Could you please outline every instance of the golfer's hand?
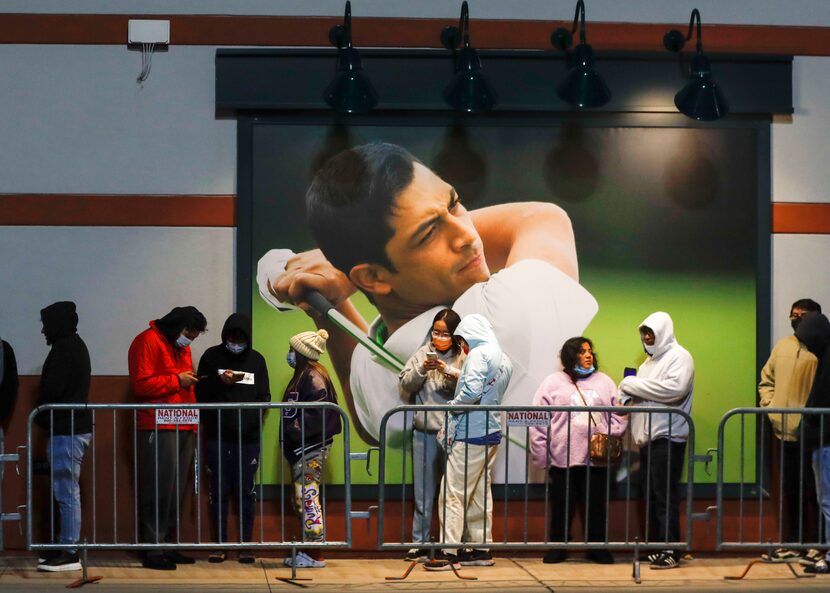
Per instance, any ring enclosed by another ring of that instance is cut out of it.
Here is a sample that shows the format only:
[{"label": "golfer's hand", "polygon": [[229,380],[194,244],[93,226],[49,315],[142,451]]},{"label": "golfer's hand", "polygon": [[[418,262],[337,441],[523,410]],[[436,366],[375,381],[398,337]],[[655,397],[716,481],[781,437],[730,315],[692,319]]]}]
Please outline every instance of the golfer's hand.
[{"label": "golfer's hand", "polygon": [[303,300],[306,293],[311,290],[317,291],[337,307],[350,297],[356,290],[346,275],[338,270],[327,260],[319,249],[299,253],[287,261],[285,271],[268,283],[269,292],[280,301],[292,303],[310,314],[313,310],[310,305]]}]

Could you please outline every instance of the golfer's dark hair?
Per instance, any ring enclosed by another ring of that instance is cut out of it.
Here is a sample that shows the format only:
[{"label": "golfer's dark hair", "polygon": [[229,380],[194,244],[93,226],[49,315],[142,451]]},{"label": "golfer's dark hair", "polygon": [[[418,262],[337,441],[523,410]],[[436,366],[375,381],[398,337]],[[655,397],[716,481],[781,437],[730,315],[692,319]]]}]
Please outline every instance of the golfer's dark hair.
[{"label": "golfer's dark hair", "polygon": [[791,307],[791,311],[797,308],[804,310],[804,311],[820,313],[822,312],[820,304],[813,300],[808,298],[803,298],[805,299],[800,299],[793,303]]},{"label": "golfer's dark hair", "polygon": [[414,163],[419,161],[406,150],[396,145],[385,143],[371,143],[346,150],[329,159],[316,174],[306,194],[305,202],[309,228],[318,246],[329,261],[338,269],[348,275],[353,266],[363,263],[379,264],[391,271],[396,271],[386,253],[386,245],[394,234],[390,219],[394,212],[396,198],[412,181],[414,174]]}]

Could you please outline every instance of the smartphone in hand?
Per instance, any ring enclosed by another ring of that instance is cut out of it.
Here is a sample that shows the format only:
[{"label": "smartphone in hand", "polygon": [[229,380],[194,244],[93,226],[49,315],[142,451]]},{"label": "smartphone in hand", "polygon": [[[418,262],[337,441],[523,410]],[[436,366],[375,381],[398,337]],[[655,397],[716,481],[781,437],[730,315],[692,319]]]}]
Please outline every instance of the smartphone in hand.
[{"label": "smartphone in hand", "polygon": [[635,376],[637,375],[637,371],[635,368],[629,367],[625,367],[624,370],[624,377]]}]

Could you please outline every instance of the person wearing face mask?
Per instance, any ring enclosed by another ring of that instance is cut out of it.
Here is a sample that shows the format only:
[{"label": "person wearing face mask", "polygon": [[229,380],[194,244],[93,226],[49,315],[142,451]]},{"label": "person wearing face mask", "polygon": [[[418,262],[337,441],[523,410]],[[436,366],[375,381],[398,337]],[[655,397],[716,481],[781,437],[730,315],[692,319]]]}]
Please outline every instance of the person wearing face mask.
[{"label": "person wearing face mask", "polygon": [[[415,404],[444,405],[451,401],[465,356],[459,344],[452,337],[461,319],[452,309],[442,309],[434,317],[428,342],[414,353],[399,375],[399,393],[404,403]],[[417,412],[411,416],[413,428],[412,455],[414,502],[412,541],[418,543],[429,543],[433,504],[437,487],[443,475],[444,457],[437,435],[445,420],[445,413],[438,411],[428,412]],[[430,552],[425,547],[409,550],[406,557],[408,561],[426,561]]]},{"label": "person wearing face mask", "polygon": [[[305,542],[319,542],[325,539],[321,494],[321,484],[324,477],[325,462],[335,435],[342,431],[341,415],[333,410],[324,410],[317,408],[283,408],[280,429],[281,446],[283,454],[290,466],[294,492],[294,506],[299,518],[301,534],[294,539]],[[290,339],[286,361],[295,371],[285,390],[283,402],[322,402],[337,403],[337,395],[327,370],[319,361],[326,348],[329,333],[324,329],[299,333]],[[326,562],[318,548],[298,551],[293,561],[291,556],[284,559],[284,565],[289,566],[294,565],[298,568],[323,568]]]},{"label": "person wearing face mask", "polygon": [[[681,540],[679,521],[680,482],[689,430],[687,421],[678,414],[660,413],[632,413],[630,424],[633,439],[640,449],[640,472],[643,496],[649,501],[650,525],[654,532],[649,541],[677,542]],[[639,325],[640,338],[647,357],[639,368],[636,376],[625,377],[619,386],[622,405],[678,408],[691,415],[694,381],[694,363],[691,354],[677,342],[671,317],[666,312],[654,312]],[[671,569],[679,566],[680,556],[678,550],[667,549],[648,555],[651,569]]]},{"label": "person wearing face mask", "polygon": [[[186,491],[194,458],[196,424],[156,424],[155,409],[143,409],[136,412],[139,468],[139,519],[142,541],[149,543],[162,543],[175,540],[176,518],[176,501],[181,502]],[[134,339],[129,349],[128,360],[130,387],[137,403],[164,404],[196,404],[194,388],[199,379],[194,373],[190,345],[206,329],[207,323],[203,314],[193,306],[174,307],[166,316],[150,322],[150,326]],[[192,564],[195,560],[174,550],[153,550],[144,553],[143,564],[145,568],[160,570],[175,570],[177,564]]]},{"label": "person wearing face mask", "polygon": [[[220,411],[202,410],[200,415],[201,429],[204,436],[204,452],[208,477],[211,524],[217,542],[238,541],[230,539],[227,529],[228,508],[239,509],[237,505],[231,506],[231,499],[240,497],[241,513],[240,521],[241,541],[252,541],[256,494],[254,481],[259,462],[261,443],[261,430],[267,410],[224,410]],[[244,314],[234,312],[225,322],[221,333],[222,343],[206,350],[199,362],[197,375],[203,378],[195,386],[196,400],[201,403],[227,403],[268,402],[271,398],[267,366],[264,357],[251,346],[251,318]],[[239,563],[253,563],[256,557],[250,552],[240,550]],[[209,562],[223,562],[228,555],[224,550],[209,555]]]},{"label": "person wearing face mask", "polygon": [[[548,470],[551,488],[550,509],[550,540],[554,542],[574,541],[569,537],[570,525],[578,504],[581,508],[583,520],[588,520],[588,541],[600,542],[604,540],[607,511],[605,498],[610,473],[608,465],[590,459],[589,443],[592,434],[608,434],[620,437],[626,431],[627,419],[623,414],[551,412],[550,427],[531,426],[529,430],[531,459],[537,467]],[[542,382],[534,397],[533,406],[613,406],[618,404],[618,393],[613,379],[598,370],[599,364],[590,339],[583,337],[574,337],[565,342],[560,352],[563,370],[549,376]],[[613,564],[613,556],[605,549],[588,550],[588,559],[599,564]],[[543,563],[559,563],[567,558],[566,550],[554,549],[544,554]]]},{"label": "person wearing face mask", "polygon": [[[783,474],[782,511],[785,529],[783,541],[797,543],[818,541],[815,479],[809,457],[811,451],[800,442],[801,428],[801,416],[794,414],[770,414],[768,417],[780,449],[778,457]],[[761,379],[758,386],[760,407],[801,408],[805,406],[816,374],[817,357],[808,350],[806,345],[793,334],[785,337],[777,342],[761,372]],[[774,551],[770,557],[766,554],[761,555],[764,560],[781,561],[800,559],[804,563],[815,563],[822,555],[817,549],[804,552],[780,547]],[[792,304],[789,317],[792,329],[796,331],[805,315],[812,312],[821,313],[821,305],[810,299],[800,299]]]}]

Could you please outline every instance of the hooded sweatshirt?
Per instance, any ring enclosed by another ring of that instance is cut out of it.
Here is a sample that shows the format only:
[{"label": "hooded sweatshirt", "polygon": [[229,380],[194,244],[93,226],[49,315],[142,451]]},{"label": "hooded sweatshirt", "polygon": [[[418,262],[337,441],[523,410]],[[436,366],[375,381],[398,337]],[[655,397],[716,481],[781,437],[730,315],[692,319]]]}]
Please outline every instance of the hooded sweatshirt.
[{"label": "hooded sweatshirt", "polygon": [[[796,336],[818,360],[815,377],[807,402],[806,408],[825,408],[830,407],[830,322],[824,314],[809,314],[804,316],[795,333]],[[825,416],[822,423],[822,415],[814,414],[804,416],[804,436],[807,446],[811,448],[830,447],[830,417]]]},{"label": "hooded sweatshirt", "polygon": [[[768,360],[761,371],[761,380],[758,386],[760,407],[776,407],[797,408],[804,407],[810,392],[816,371],[817,361],[816,356],[807,350],[806,346],[793,335],[784,338],[776,343]],[[768,414],[775,434],[779,439],[792,442],[798,440],[799,434],[800,415],[792,414]]]},{"label": "hooded sweatshirt", "polygon": [[[269,402],[271,398],[266,361],[262,355],[251,348],[252,340],[251,318],[246,315],[234,312],[226,321],[221,334],[222,343],[206,350],[199,362],[197,375],[204,378],[197,383],[195,389],[196,400],[200,403],[224,403]],[[223,410],[221,416],[221,439],[233,443],[238,441],[240,421],[242,430],[242,440],[246,442],[257,442],[260,436],[260,410],[247,410],[240,413],[234,410]],[[200,416],[202,428],[207,438],[213,440],[219,438],[217,419],[218,411],[202,410]],[[235,330],[240,331],[245,337],[247,348],[239,354],[232,353],[226,346],[229,334]],[[220,380],[220,372],[226,370],[242,371],[249,374],[243,381],[227,385]],[[262,418],[264,423],[266,409],[262,409]]]},{"label": "hooded sweatshirt", "polygon": [[[451,405],[499,405],[506,390],[512,374],[512,363],[500,347],[490,322],[481,314],[470,314],[463,318],[456,329],[454,335],[463,338],[469,346],[469,351],[464,361]],[[500,418],[498,412],[466,412],[453,416],[455,427],[455,439],[460,441],[486,438],[490,435],[500,434]]]},{"label": "hooded sweatshirt", "polygon": [[[639,368],[637,376],[625,377],[620,384],[621,402],[633,401],[633,407],[666,407],[679,408],[688,414],[691,414],[694,379],[694,364],[691,354],[675,340],[672,318],[665,312],[657,312],[648,316],[640,325],[640,329],[648,326],[655,334],[654,351]],[[676,442],[687,441],[689,429],[686,420],[678,414],[631,414],[630,425],[635,443],[641,446],[658,438],[669,438]]]},{"label": "hooded sweatshirt", "polygon": [[18,373],[15,354],[14,351],[9,343],[0,339],[0,427],[6,428],[13,412],[17,398],[19,383]]},{"label": "hooded sweatshirt", "polygon": [[[70,301],[56,302],[41,310],[41,320],[43,324],[43,332],[51,349],[43,365],[38,406],[53,403],[87,404],[91,377],[91,364],[88,350],[84,342],[77,333],[78,317],[75,304]],[[91,414],[88,410],[58,410],[38,414],[35,418],[35,422],[54,435],[86,434],[91,433],[92,427]]]}]

